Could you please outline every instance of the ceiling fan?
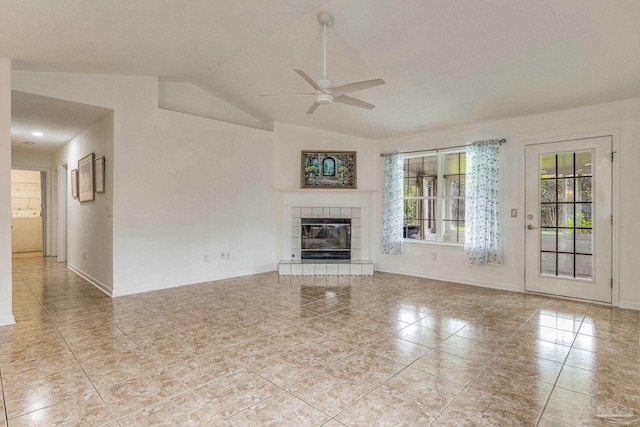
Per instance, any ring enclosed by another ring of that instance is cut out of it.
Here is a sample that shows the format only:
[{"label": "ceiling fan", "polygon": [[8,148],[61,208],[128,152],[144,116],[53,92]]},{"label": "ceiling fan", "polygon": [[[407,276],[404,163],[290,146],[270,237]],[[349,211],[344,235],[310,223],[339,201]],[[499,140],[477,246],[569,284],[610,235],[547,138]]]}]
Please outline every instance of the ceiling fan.
[{"label": "ceiling fan", "polygon": [[[356,82],[344,85],[333,87],[332,81],[327,78],[326,65],[326,34],[327,26],[331,26],[334,21],[333,16],[327,12],[323,12],[318,15],[318,21],[323,27],[323,77],[316,82],[306,73],[302,70],[298,69],[293,70],[299,75],[310,85],[316,90],[312,93],[305,93],[287,94],[291,95],[315,96],[315,100],[309,109],[305,114],[313,114],[320,105],[326,105],[335,102],[343,104],[371,110],[376,107],[374,105],[352,97],[347,94],[385,84],[384,80],[378,79]],[[278,95],[259,95],[262,96],[280,96]]]}]

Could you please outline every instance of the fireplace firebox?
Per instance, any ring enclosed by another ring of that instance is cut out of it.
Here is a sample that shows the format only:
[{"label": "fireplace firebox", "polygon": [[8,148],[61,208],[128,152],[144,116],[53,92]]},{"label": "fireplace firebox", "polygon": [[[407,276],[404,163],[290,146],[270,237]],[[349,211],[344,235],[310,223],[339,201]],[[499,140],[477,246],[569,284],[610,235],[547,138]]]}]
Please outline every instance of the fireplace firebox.
[{"label": "fireplace firebox", "polygon": [[347,260],[351,259],[351,219],[339,218],[301,218],[301,259],[324,259]]}]

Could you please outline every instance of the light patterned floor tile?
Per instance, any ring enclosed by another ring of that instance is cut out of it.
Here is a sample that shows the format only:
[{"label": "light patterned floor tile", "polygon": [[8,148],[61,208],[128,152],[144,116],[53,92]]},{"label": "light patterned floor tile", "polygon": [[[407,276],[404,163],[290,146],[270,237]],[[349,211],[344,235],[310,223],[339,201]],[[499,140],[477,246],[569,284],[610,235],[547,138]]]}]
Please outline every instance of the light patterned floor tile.
[{"label": "light patterned floor tile", "polygon": [[258,427],[279,426],[319,426],[324,425],[327,420],[329,420],[329,416],[285,391],[282,391],[246,409],[232,417],[228,421],[237,426]]},{"label": "light patterned floor tile", "polygon": [[127,416],[118,420],[121,426],[134,427],[161,426],[212,426],[224,419],[211,407],[192,393],[188,392],[174,397]]},{"label": "light patterned floor tile", "polygon": [[360,426],[365,427],[375,426],[384,427],[396,427],[405,426],[409,427],[427,425],[435,419],[435,416],[428,413],[418,407],[382,391],[375,390],[358,401],[336,416],[337,419],[346,425],[356,427]]},{"label": "light patterned floor tile", "polygon": [[102,426],[112,421],[116,425],[113,417],[100,397],[95,393],[90,393],[79,399],[74,399],[38,410],[29,413],[10,420],[10,427],[16,427],[70,426],[81,426],[85,427]]},{"label": "light patterned floor tile", "polygon": [[187,391],[187,388],[166,370],[160,370],[147,374],[101,389],[100,393],[116,417],[119,418],[176,395]]}]

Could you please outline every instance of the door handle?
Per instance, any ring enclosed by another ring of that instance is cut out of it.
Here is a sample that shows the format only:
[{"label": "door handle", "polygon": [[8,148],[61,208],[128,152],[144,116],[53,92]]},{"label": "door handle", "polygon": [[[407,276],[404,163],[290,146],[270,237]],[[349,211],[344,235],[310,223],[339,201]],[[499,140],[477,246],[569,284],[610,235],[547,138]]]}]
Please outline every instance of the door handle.
[{"label": "door handle", "polygon": [[533,230],[538,228],[538,227],[531,224],[530,223],[527,227],[528,230]]}]

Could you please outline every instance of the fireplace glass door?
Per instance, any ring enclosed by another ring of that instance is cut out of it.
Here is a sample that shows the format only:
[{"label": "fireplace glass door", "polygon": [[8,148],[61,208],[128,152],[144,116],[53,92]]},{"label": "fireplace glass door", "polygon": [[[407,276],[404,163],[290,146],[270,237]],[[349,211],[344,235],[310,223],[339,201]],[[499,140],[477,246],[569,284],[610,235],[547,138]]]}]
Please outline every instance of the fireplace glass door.
[{"label": "fireplace glass door", "polygon": [[301,259],[338,259],[347,260],[351,258],[350,254],[351,246],[351,220],[339,218],[302,218],[301,223]]}]

